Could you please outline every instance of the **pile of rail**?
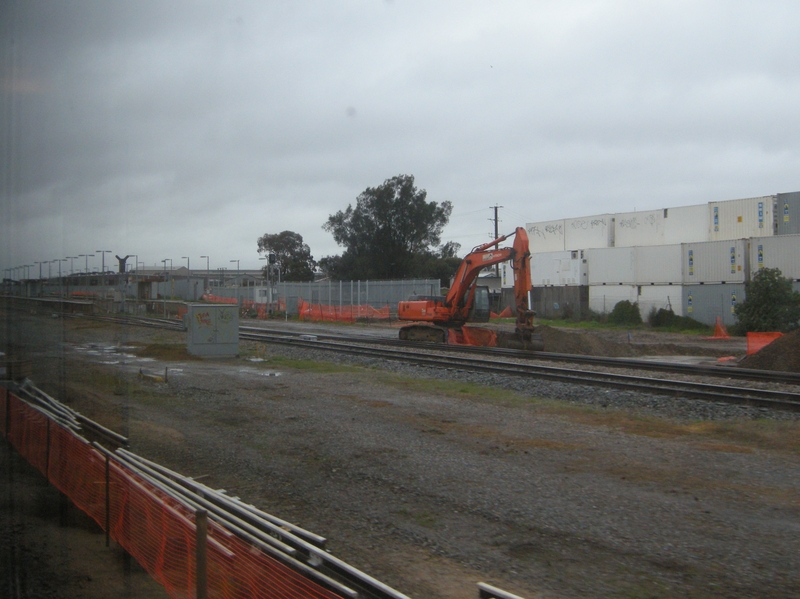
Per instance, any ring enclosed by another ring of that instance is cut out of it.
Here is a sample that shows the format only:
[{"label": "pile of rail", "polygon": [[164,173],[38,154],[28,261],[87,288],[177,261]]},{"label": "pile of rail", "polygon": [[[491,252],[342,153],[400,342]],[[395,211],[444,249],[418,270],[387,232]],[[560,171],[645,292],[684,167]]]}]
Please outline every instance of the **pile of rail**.
[{"label": "pile of rail", "polygon": [[[344,597],[400,599],[407,597],[330,554],[325,548],[325,539],[230,496],[176,473],[124,449],[127,439],[89,420],[27,382],[21,385],[8,381],[0,384],[0,430],[13,447],[79,508],[90,516],[106,533],[107,542],[113,540],[138,561],[173,597],[219,597],[228,599],[265,597],[334,599]],[[116,448],[113,452],[98,441]]]},{"label": "pile of rail", "polygon": [[[128,451],[126,438],[96,423],[49,396],[26,380],[23,384],[0,380],[0,430],[8,442],[58,489],[105,530],[107,546],[112,539],[139,562],[173,597],[222,598],[335,599],[339,598],[404,599],[408,597],[342,561],[325,549],[326,539],[214,489]],[[478,586],[480,598],[515,599],[522,598],[481,582]]]}]

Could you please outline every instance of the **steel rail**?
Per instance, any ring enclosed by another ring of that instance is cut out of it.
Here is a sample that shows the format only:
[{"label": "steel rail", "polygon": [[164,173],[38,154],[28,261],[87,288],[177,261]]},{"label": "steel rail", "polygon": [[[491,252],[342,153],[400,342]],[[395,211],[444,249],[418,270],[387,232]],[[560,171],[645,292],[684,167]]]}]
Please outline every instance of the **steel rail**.
[{"label": "steel rail", "polygon": [[[689,397],[696,399],[800,412],[800,394],[787,392],[641,377],[622,374],[597,372],[531,364],[500,364],[495,360],[440,355],[453,350],[453,346],[424,346],[424,349],[438,351],[439,355],[420,353],[421,345],[413,345],[408,349],[390,349],[382,346],[401,345],[393,340],[344,338],[331,335],[313,335],[314,340],[309,340],[308,336],[254,327],[240,326],[240,338],[255,341],[274,343],[415,363],[424,366],[530,377],[567,383],[618,388],[632,391],[664,395]],[[765,374],[761,371],[746,371],[722,368],[712,371],[713,376],[750,378],[750,374],[754,372],[773,382],[786,382],[785,378],[800,380],[800,376],[792,373]],[[177,323],[169,324],[154,319],[102,317],[105,319],[125,323],[178,329],[183,327]],[[510,350],[491,351],[491,356],[536,359],[540,354]],[[655,369],[705,375],[710,373],[684,368],[686,365],[666,365],[662,363]],[[622,365],[630,367],[631,363],[618,358],[589,359],[596,364],[608,364],[610,359],[617,368]],[[636,367],[654,366],[649,362],[638,360]],[[550,354],[560,359],[574,357],[566,354]],[[485,348],[467,348],[478,350],[479,355],[486,356]],[[324,341],[328,337],[339,341]]]},{"label": "steel rail", "polygon": [[[533,352],[521,350],[468,346],[419,344],[392,339],[378,338],[363,336],[346,336],[323,333],[312,333],[317,339],[335,340],[345,343],[362,343],[430,350],[441,353],[472,354],[530,360],[550,361],[587,364],[606,367],[656,371],[692,375],[796,385],[800,385],[800,373],[751,369],[732,366],[718,366],[683,364],[628,358],[597,356],[548,352]],[[180,322],[144,317],[93,316],[93,318],[116,323],[184,331],[184,326]],[[295,337],[302,334],[284,330],[240,325],[240,332],[258,334],[262,333]]]},{"label": "steel rail", "polygon": [[528,364],[511,364],[477,358],[427,355],[416,351],[370,347],[362,345],[253,333],[240,333],[240,337],[251,340],[282,344],[408,362],[430,367],[484,372],[542,379],[568,383],[619,388],[632,391],[675,396],[796,411],[800,411],[800,394],[742,387],[639,377],[622,374],[598,372]]},{"label": "steel rail", "polygon": [[[421,348],[450,353],[462,353],[505,357],[518,359],[580,363],[617,368],[626,368],[688,374],[699,376],[708,376],[800,385],[800,373],[780,372],[743,368],[732,366],[717,366],[669,363],[631,358],[596,356],[547,352],[535,352],[511,349],[470,346],[422,344],[392,339],[368,339],[363,336],[350,337],[330,334],[314,334],[318,339],[336,340],[344,342],[368,343],[420,349]],[[297,335],[280,329],[270,329],[241,325],[239,331],[254,332],[266,332],[278,335]]]},{"label": "steel rail", "polygon": [[[158,466],[154,467],[145,460],[126,450],[117,450],[116,456],[136,470],[156,480],[163,486],[208,510],[210,516],[216,516],[224,526],[229,527],[228,523],[261,539],[261,543],[265,542],[282,551],[304,566],[304,571],[326,581],[328,585],[334,584],[336,589],[353,597],[362,596],[345,585],[354,586],[366,596],[384,599],[409,599],[407,596],[337,558],[325,550],[266,519],[262,520],[261,525],[272,532],[264,532],[259,527],[245,521],[232,499],[216,493],[216,499],[223,505],[219,505],[201,493],[196,493],[165,474],[158,472]],[[344,585],[330,577],[336,576],[344,580]]]}]

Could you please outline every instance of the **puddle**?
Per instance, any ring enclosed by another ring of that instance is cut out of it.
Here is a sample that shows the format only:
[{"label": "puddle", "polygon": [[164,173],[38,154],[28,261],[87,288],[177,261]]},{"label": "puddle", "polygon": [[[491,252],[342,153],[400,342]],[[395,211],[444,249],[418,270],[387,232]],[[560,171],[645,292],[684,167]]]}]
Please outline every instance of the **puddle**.
[{"label": "puddle", "polygon": [[252,357],[248,359],[251,362],[262,362],[266,361],[262,358]]}]

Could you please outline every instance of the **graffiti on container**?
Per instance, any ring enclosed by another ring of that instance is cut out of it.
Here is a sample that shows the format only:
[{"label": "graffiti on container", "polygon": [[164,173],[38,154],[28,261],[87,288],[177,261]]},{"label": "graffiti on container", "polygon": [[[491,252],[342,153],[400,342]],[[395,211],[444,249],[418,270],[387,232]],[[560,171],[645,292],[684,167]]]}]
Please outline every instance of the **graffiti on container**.
[{"label": "graffiti on container", "polygon": [[230,322],[232,318],[232,315],[233,311],[231,310],[220,310],[218,316],[220,321],[224,323]]},{"label": "graffiti on container", "polygon": [[625,228],[635,229],[639,226],[639,222],[636,216],[628,219],[623,219],[619,221],[620,227]]},{"label": "graffiti on container", "polygon": [[650,225],[653,226],[656,224],[656,217],[654,214],[650,214],[644,218],[645,223]]},{"label": "graffiti on container", "polygon": [[209,312],[204,312],[200,313],[195,313],[195,317],[199,325],[208,327],[212,326],[211,318]]},{"label": "graffiti on container", "polygon": [[528,233],[532,236],[541,238],[546,239],[548,235],[554,235],[559,234],[563,236],[563,224],[550,224],[543,227],[543,229],[536,225],[528,229]]},{"label": "graffiti on container", "polygon": [[571,227],[576,230],[584,230],[593,229],[599,227],[605,227],[606,223],[605,219],[598,219],[584,220],[575,220],[571,222]]}]

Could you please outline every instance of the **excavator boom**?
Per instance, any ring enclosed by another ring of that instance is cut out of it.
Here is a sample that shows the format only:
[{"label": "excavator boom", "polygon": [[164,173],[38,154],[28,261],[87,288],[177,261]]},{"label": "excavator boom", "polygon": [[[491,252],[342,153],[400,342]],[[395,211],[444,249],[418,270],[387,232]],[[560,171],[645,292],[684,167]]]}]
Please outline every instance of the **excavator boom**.
[{"label": "excavator boom", "polygon": [[[398,315],[400,320],[428,323],[436,327],[413,325],[402,327],[399,338],[429,341],[445,341],[447,329],[460,327],[468,322],[488,320],[488,292],[480,295],[476,283],[479,274],[484,268],[511,260],[514,277],[514,289],[517,317],[515,336],[525,346],[530,344],[532,338],[534,313],[530,308],[531,279],[530,274],[530,256],[527,232],[521,227],[511,234],[503,236],[473,249],[464,259],[456,271],[451,288],[446,296],[413,297],[399,304]],[[512,248],[490,249],[512,236],[514,241]]]}]

